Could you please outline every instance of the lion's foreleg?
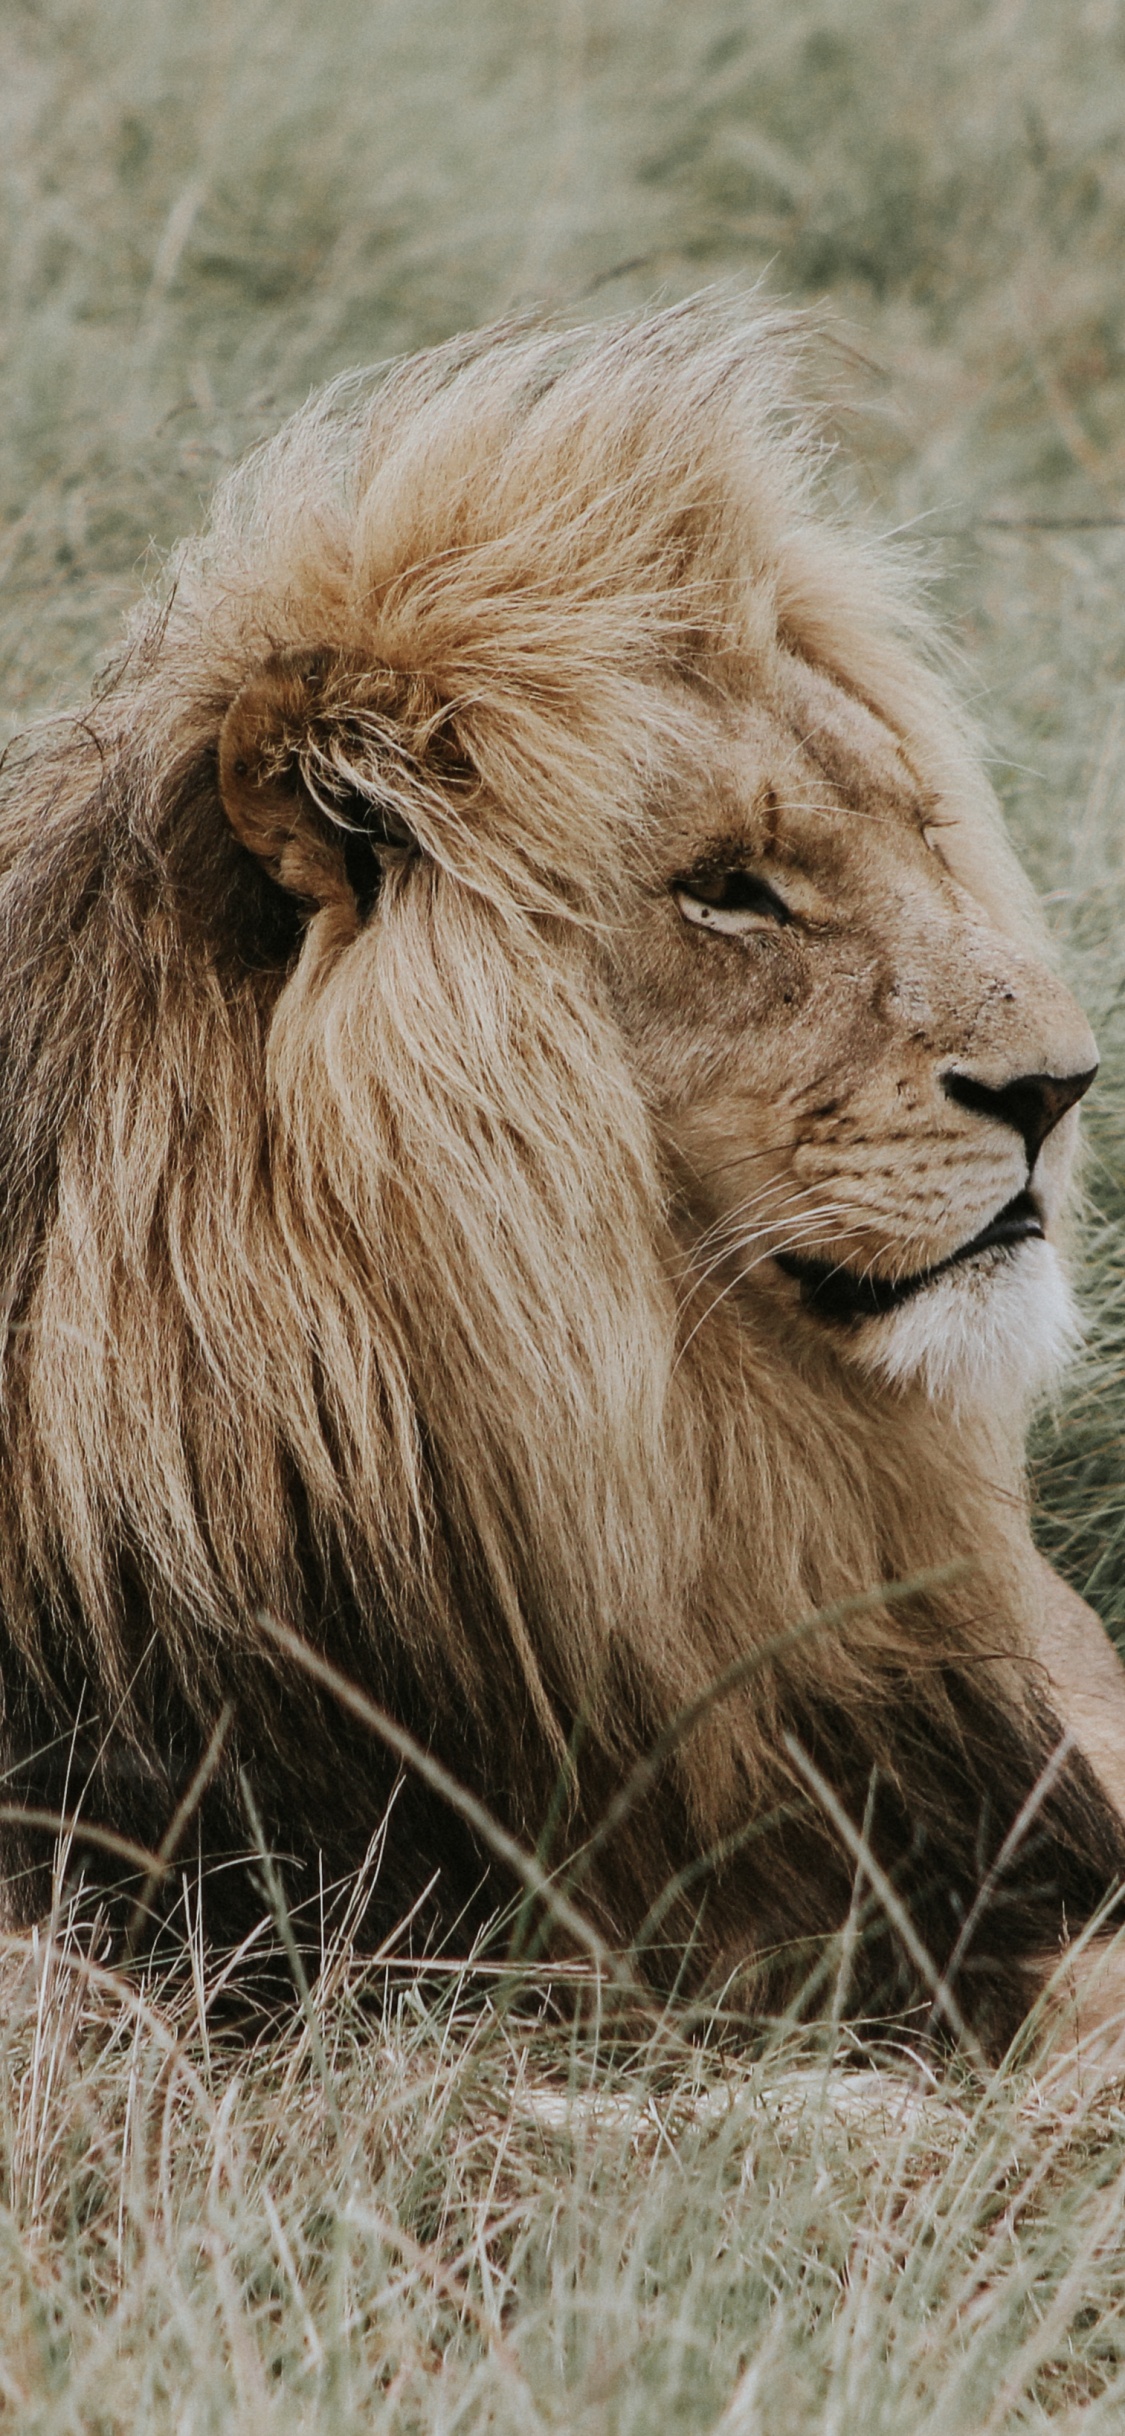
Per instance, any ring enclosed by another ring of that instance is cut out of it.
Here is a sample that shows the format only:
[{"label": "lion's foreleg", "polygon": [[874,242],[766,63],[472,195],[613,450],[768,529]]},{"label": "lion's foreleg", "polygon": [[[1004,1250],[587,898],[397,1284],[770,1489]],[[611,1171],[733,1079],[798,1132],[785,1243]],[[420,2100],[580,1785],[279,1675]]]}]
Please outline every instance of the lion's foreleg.
[{"label": "lion's foreleg", "polygon": [[1042,1611],[1033,1634],[1033,1651],[1049,1679],[1051,1704],[1120,1816],[1125,1820],[1125,1668],[1098,1616],[1041,1557]]},{"label": "lion's foreleg", "polygon": [[[1049,1680],[1051,1704],[1120,1816],[1125,1817],[1125,1667],[1098,1616],[1043,1558],[1039,1560],[1043,1605],[1034,1635],[1034,1651]],[[1044,2015],[1043,2065],[1047,2078],[1086,2088],[1125,2078],[1125,1936],[1099,1937],[1043,1967],[1048,1990]]]}]

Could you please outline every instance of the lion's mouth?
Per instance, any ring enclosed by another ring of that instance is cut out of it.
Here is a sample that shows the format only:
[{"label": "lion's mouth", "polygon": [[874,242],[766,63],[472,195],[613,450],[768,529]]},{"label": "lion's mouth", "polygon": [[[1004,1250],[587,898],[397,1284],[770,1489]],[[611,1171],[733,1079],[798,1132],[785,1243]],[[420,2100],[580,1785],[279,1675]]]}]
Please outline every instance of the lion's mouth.
[{"label": "lion's mouth", "polygon": [[842,1266],[781,1252],[774,1256],[781,1270],[800,1284],[802,1303],[820,1317],[841,1324],[887,1315],[949,1271],[990,1249],[1009,1249],[1026,1240],[1043,1239],[1044,1230],[1038,1204],[1026,1188],[1005,1205],[982,1230],[946,1258],[928,1268],[899,1279],[887,1279],[868,1273],[855,1273]]}]

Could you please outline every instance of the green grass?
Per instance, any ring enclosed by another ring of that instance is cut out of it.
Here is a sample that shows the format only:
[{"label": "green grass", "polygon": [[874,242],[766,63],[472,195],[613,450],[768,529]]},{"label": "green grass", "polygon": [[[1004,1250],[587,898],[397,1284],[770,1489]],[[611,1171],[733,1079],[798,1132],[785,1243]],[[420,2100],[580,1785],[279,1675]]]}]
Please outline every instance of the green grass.
[{"label": "green grass", "polygon": [[[1125,804],[1125,168],[1121,148],[1125,12],[1109,0],[527,0],[12,0],[0,31],[0,117],[10,230],[0,356],[0,647],[6,727],[84,689],[155,549],[192,524],[216,474],[323,376],[538,298],[596,311],[734,276],[831,308],[851,349],[839,477],[883,529],[905,528],[927,550],[1010,816],[1105,1054],[1088,1124],[1087,1354],[1036,1449],[1042,1536],[1125,1635]],[[987,2088],[957,2068],[940,2088],[813,2057],[783,2027],[754,2060],[690,2043],[673,2017],[621,2041],[454,1974],[443,1989],[336,1960],[314,2002],[261,2048],[222,2033],[207,1979],[134,1989],[92,1972],[64,1936],[12,1954],[0,2026],[0,2425],[39,2431],[436,2431],[711,2436],[972,2436],[1045,2427],[1110,2435],[1125,2423],[1125,2115],[1111,2095],[1047,2097],[1022,2067]]]}]

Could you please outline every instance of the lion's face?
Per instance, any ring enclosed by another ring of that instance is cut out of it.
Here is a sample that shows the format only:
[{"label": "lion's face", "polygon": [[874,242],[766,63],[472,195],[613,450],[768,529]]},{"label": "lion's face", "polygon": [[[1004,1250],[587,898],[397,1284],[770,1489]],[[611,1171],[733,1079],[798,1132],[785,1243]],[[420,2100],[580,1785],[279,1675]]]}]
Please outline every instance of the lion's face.
[{"label": "lion's face", "polygon": [[917,1378],[932,1392],[968,1396],[1041,1387],[1071,1335],[1069,1298],[1051,1241],[1073,1152],[1074,1105],[1094,1077],[1096,1046],[1080,1010],[1051,972],[996,929],[958,877],[957,824],[940,824],[889,729],[826,678],[779,654],[772,695],[728,727],[712,768],[667,810],[657,884],[648,891],[617,968],[622,1006],[678,1177],[706,1303],[726,1292],[790,1315],[793,1330],[825,1332],[844,1357],[893,1382]]}]

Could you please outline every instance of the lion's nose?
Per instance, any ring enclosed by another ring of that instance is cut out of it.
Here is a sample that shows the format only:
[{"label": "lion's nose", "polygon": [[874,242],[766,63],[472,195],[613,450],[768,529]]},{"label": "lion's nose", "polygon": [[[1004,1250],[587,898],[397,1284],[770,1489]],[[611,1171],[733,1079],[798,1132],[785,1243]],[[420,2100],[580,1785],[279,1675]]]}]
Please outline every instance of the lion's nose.
[{"label": "lion's nose", "polygon": [[989,1085],[968,1074],[952,1071],[942,1075],[943,1090],[955,1103],[1011,1127],[1024,1138],[1030,1170],[1044,1141],[1070,1108],[1085,1094],[1096,1076],[1097,1064],[1083,1072],[1063,1077],[1041,1074],[1024,1075],[998,1086]]}]

